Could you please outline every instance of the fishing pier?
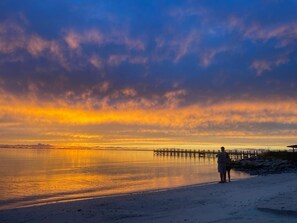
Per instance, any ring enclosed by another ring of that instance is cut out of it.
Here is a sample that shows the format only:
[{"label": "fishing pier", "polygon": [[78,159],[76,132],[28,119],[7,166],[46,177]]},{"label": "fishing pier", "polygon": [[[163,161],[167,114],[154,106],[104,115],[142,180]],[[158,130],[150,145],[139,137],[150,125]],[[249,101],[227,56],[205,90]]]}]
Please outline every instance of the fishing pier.
[{"label": "fishing pier", "polygon": [[[154,155],[158,156],[179,157],[200,158],[200,157],[207,158],[215,158],[219,151],[217,150],[200,150],[182,149],[166,148],[164,149],[157,149],[153,150],[154,154]],[[231,158],[236,160],[246,158],[255,157],[263,153],[268,151],[266,150],[240,150],[234,149],[236,150],[227,150],[227,151]]]}]

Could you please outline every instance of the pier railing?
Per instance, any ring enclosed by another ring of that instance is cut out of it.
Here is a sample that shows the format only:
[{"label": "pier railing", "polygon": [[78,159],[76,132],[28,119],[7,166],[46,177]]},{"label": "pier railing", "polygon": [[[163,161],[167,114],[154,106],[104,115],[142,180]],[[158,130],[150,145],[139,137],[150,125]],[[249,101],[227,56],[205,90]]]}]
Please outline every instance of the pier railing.
[{"label": "pier railing", "polygon": [[[163,149],[156,149],[153,151],[155,156],[168,156],[187,157],[216,157],[219,151],[217,150],[197,150],[185,149],[165,148]],[[266,150],[240,150],[234,149],[236,150],[229,150],[225,151],[228,152],[232,159],[241,159],[246,158],[255,157],[268,151]]]}]

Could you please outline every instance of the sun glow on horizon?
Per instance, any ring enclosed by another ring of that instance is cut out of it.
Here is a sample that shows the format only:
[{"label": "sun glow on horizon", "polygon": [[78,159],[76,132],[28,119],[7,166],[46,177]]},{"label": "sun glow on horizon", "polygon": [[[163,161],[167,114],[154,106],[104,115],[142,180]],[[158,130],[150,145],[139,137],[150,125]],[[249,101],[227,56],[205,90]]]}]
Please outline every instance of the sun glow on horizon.
[{"label": "sun glow on horizon", "polygon": [[[297,123],[296,101],[281,101],[276,104],[272,101],[268,102],[235,101],[208,105],[193,105],[182,107],[142,108],[141,105],[125,103],[99,109],[86,108],[83,104],[71,105],[65,103],[43,102],[32,100],[25,101],[12,97],[8,100],[2,99],[0,113],[6,120],[0,127],[7,130],[7,135],[11,136],[2,143],[47,143],[59,146],[101,146],[108,147],[113,146],[139,148],[173,147],[192,148],[203,145],[209,146],[227,144],[233,147],[248,147],[252,145],[260,147],[280,147],[294,141],[296,132],[292,130],[269,129],[269,124],[280,125]],[[238,127],[243,125],[244,129]]]}]

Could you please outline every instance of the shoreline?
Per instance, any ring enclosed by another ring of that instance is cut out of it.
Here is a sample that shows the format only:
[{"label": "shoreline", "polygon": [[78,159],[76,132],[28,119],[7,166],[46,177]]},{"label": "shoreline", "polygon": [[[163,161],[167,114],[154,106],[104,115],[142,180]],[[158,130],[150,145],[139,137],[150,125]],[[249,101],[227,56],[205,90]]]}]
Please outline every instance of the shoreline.
[{"label": "shoreline", "polygon": [[[187,185],[184,185],[172,187],[166,187],[157,189],[133,191],[129,192],[118,193],[94,196],[89,196],[74,198],[62,198],[58,200],[48,201],[36,201],[36,203],[31,203],[26,205],[26,204],[17,207],[13,206],[5,208],[0,208],[0,212],[3,211],[10,210],[27,208],[43,206],[51,205],[56,204],[65,204],[73,202],[84,201],[96,199],[105,199],[116,197],[129,196],[143,194],[156,193],[175,190],[196,187],[211,185],[216,184],[219,182],[217,181],[213,181],[211,182],[206,182]],[[232,180],[232,182],[234,182],[242,180],[252,178],[257,176],[250,175],[249,177],[245,178],[237,178]]]},{"label": "shoreline", "polygon": [[114,196],[101,197],[83,200],[14,209],[0,211],[0,222],[4,223],[17,222],[27,222],[31,223],[44,222],[140,222],[249,222],[296,222],[297,216],[297,173],[284,173],[275,175],[258,176],[239,180],[224,184],[212,183],[185,186],[173,188],[125,194]]}]

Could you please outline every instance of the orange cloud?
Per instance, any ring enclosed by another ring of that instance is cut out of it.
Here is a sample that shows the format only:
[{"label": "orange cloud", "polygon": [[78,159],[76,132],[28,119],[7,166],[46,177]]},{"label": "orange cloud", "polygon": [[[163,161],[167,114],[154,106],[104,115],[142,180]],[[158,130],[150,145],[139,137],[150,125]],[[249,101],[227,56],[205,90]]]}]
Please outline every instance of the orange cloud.
[{"label": "orange cloud", "polygon": [[96,55],[92,55],[89,60],[89,61],[92,65],[98,69],[101,69],[103,67],[103,63],[101,59],[97,56]]},{"label": "orange cloud", "polygon": [[[34,101],[22,101],[14,98],[7,101],[2,99],[0,112],[9,116],[20,117],[24,120],[76,124],[94,124],[111,123],[134,124],[148,125],[169,126],[183,128],[192,128],[198,126],[204,126],[210,123],[222,124],[232,122],[245,122],[266,123],[270,122],[277,123],[297,123],[297,113],[296,109],[297,105],[297,101],[267,102],[229,102],[212,105],[193,105],[185,107],[170,109],[167,107],[152,109],[143,108],[135,101],[120,103],[115,107],[111,106],[96,110],[97,109],[86,108],[82,105],[69,106],[62,101],[55,103],[43,103]],[[125,89],[124,93],[129,93],[129,95],[135,95],[133,89]]]},{"label": "orange cloud", "polygon": [[264,71],[268,71],[272,70],[273,67],[275,67],[288,63],[289,61],[288,55],[285,54],[269,60],[257,60],[253,61],[253,62],[250,67],[256,70],[258,76],[262,74]]},{"label": "orange cloud", "polygon": [[[106,104],[99,109],[94,109],[89,106],[81,105],[68,105],[63,100],[54,102],[41,102],[34,99],[28,100],[7,96],[5,99],[2,95],[0,102],[0,115],[4,124],[0,126],[0,136],[11,138],[11,142],[29,142],[45,142],[55,144],[87,144],[108,146],[115,145],[119,146],[138,145],[154,146],[159,145],[193,145],[204,142],[220,143],[225,142],[233,143],[238,142],[255,142],[264,143],[271,142],[276,143],[293,141],[296,137],[297,133],[290,128],[265,130],[248,129],[247,126],[256,124],[293,125],[297,125],[297,101],[283,101],[251,102],[247,101],[235,102],[224,102],[214,105],[194,105],[183,107],[143,108],[143,104],[139,104],[135,101],[120,103],[115,107]],[[104,126],[97,131],[93,126]],[[125,89],[130,95],[134,90]],[[116,126],[127,126],[120,128]]]},{"label": "orange cloud", "polygon": [[71,49],[77,49],[79,47],[80,43],[80,38],[77,34],[73,32],[69,32],[65,37],[65,40],[68,45]]},{"label": "orange cloud", "polygon": [[103,39],[102,35],[98,30],[94,29],[91,29],[81,33],[73,31],[69,31],[65,36],[64,39],[67,44],[68,44],[69,48],[74,49],[78,49],[82,43],[93,43],[98,44],[102,43]]}]

